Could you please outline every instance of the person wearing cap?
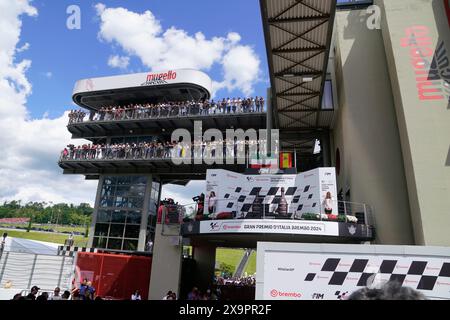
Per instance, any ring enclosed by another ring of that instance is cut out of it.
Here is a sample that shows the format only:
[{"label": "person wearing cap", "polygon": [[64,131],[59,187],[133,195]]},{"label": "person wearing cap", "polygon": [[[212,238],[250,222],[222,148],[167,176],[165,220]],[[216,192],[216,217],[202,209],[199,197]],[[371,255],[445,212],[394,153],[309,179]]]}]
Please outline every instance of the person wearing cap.
[{"label": "person wearing cap", "polygon": [[26,299],[29,300],[36,300],[36,296],[40,289],[39,287],[35,286],[34,285],[31,289],[30,293],[26,296]]}]

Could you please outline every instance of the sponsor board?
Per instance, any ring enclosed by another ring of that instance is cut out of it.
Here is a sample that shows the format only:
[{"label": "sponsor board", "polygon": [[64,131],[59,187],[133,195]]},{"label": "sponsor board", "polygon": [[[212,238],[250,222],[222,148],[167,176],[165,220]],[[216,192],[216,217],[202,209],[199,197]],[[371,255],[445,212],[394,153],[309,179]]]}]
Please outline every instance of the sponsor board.
[{"label": "sponsor board", "polygon": [[[206,187],[206,204],[209,208],[209,196],[213,191],[217,199],[213,214],[226,212],[230,213],[236,218],[259,218],[263,215],[283,216],[287,218],[299,218],[305,213],[325,213],[323,204],[326,194],[330,192],[332,199],[332,212],[338,213],[336,194],[336,177],[335,168],[320,168],[299,174],[280,174],[244,175],[220,169],[207,170]],[[282,211],[279,204],[282,200],[286,202]]]},{"label": "sponsor board", "polygon": [[325,236],[339,236],[339,223],[334,222],[308,221],[294,221],[290,220],[282,221],[256,219],[252,220],[225,220],[201,221],[199,232],[202,234],[227,233],[265,233],[288,234],[320,235]]},{"label": "sponsor board", "polygon": [[[450,299],[450,249],[435,247],[377,246],[349,245],[312,245],[263,243],[259,242],[257,250],[258,260],[263,263],[257,270],[257,292],[256,299],[275,300],[285,300],[293,298],[273,293],[274,288],[279,292],[301,292],[301,296],[294,298],[301,300],[345,300],[355,291],[364,287],[377,288],[390,281],[395,281],[420,292],[430,299]],[[366,253],[362,248],[367,248]]]}]

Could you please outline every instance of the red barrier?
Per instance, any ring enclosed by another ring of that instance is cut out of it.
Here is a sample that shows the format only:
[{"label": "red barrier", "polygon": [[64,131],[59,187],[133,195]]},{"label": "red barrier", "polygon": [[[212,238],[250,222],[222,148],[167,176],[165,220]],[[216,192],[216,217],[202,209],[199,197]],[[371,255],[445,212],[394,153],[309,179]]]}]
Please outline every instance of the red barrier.
[{"label": "red barrier", "polygon": [[146,257],[100,253],[79,252],[77,256],[76,273],[77,281],[86,278],[92,282],[96,292],[97,296],[129,300],[132,294],[135,290],[139,290],[143,300],[147,300],[148,295],[151,267],[151,257]]}]

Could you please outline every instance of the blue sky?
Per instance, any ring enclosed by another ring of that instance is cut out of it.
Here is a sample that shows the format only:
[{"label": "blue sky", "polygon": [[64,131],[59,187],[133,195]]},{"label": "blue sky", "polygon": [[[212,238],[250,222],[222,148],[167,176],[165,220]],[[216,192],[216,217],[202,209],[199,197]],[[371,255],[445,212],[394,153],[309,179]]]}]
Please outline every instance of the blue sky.
[{"label": "blue sky", "polygon": [[[210,75],[217,98],[250,95],[265,96],[269,85],[264,38],[258,0],[233,0],[223,1],[197,0],[187,1],[175,0],[105,1],[69,0],[0,0],[0,20],[2,24],[0,35],[0,144],[2,148],[0,155],[0,201],[20,200],[25,201],[46,201],[76,203],[86,202],[94,204],[97,181],[85,181],[83,176],[63,175],[57,163],[60,151],[69,143],[83,144],[83,140],[73,141],[67,129],[67,111],[73,108],[71,96],[75,82],[80,79],[128,73],[181,68],[197,68]],[[163,196],[170,196],[186,204],[195,195],[203,191],[204,183],[194,182],[185,188],[173,186],[165,187]],[[81,12],[81,30],[70,30],[65,25],[70,15],[66,12],[70,5],[79,5]]]},{"label": "blue sky", "polygon": [[[75,81],[82,78],[133,72],[143,72],[149,69],[136,57],[131,57],[129,67],[125,70],[108,67],[107,60],[110,55],[123,55],[123,50],[119,46],[101,41],[98,37],[100,22],[95,6],[99,1],[36,0],[30,3],[38,10],[38,17],[23,17],[23,25],[20,45],[29,42],[30,49],[19,54],[17,58],[32,59],[32,65],[26,75],[33,86],[33,92],[28,98],[27,106],[32,118],[40,118],[45,112],[51,118],[60,116],[64,111],[71,107],[71,94]],[[238,32],[241,36],[241,42],[252,47],[261,61],[261,81],[255,84],[254,89],[255,95],[265,95],[268,75],[264,39],[259,8],[259,0],[239,0],[217,1],[197,0],[193,1],[169,0],[146,0],[144,1],[100,1],[108,8],[124,7],[130,11],[141,13],[149,9],[166,29],[172,26],[186,31],[191,35],[199,31],[209,39],[215,36],[225,37],[228,32]],[[81,30],[70,30],[66,28],[66,21],[69,16],[66,12],[67,7],[74,4],[81,8]],[[221,68],[216,64],[210,71],[206,71],[214,81],[221,78]],[[226,89],[218,92],[216,96],[233,95],[244,95],[238,89],[228,93]]]}]

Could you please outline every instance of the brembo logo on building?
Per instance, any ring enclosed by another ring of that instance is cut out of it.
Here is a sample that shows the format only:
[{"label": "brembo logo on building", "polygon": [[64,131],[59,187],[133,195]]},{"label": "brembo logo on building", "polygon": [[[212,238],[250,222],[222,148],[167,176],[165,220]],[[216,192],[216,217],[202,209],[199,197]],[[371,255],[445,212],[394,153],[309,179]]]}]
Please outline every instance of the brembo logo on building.
[{"label": "brembo logo on building", "polygon": [[152,73],[147,75],[146,82],[143,83],[142,86],[156,85],[163,84],[167,84],[168,82],[166,81],[170,80],[174,80],[178,77],[176,72],[172,70],[164,73]]},{"label": "brembo logo on building", "polygon": [[302,297],[302,294],[297,292],[284,292],[274,289],[273,288],[270,292],[271,297],[276,298],[276,297],[289,298],[296,298],[298,299]]},{"label": "brembo logo on building", "polygon": [[401,46],[405,48],[409,48],[410,63],[415,73],[418,96],[420,100],[450,100],[450,70],[448,54],[443,41],[439,42],[436,49],[433,48],[433,41],[430,35],[430,31],[428,27],[419,25],[410,27],[405,30],[406,36],[401,39]]}]

